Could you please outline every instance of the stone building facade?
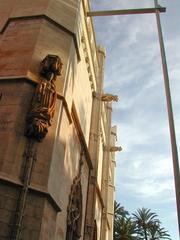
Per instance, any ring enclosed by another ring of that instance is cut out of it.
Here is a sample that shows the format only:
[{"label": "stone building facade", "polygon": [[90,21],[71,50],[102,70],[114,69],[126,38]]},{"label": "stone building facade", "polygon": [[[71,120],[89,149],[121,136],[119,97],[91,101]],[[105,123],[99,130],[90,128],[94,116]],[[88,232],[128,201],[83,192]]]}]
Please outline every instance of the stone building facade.
[{"label": "stone building facade", "polygon": [[105,49],[96,46],[95,35],[91,18],[86,18],[86,13],[89,9],[89,2],[85,0],[0,0],[0,240],[33,240],[73,240],[77,239],[92,240],[112,240],[113,220],[115,152],[120,149],[115,147],[116,137],[116,128],[111,125],[112,100],[118,100],[113,95],[103,93],[103,78],[105,55]]}]

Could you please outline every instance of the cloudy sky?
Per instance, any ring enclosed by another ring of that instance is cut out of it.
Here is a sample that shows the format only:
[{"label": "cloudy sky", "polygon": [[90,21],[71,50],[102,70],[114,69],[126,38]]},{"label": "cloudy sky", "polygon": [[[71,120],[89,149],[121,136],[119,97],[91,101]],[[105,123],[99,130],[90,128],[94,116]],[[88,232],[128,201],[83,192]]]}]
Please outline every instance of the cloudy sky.
[{"label": "cloudy sky", "polygon": [[[123,151],[117,155],[116,192],[116,200],[122,204],[129,212],[133,212],[138,208],[144,207],[149,208],[158,214],[163,226],[169,231],[173,240],[178,240],[177,218],[176,211],[174,185],[170,142],[165,99],[161,63],[157,33],[156,22],[154,14],[105,17],[99,17],[93,18],[97,37],[97,43],[106,47],[107,53],[105,77],[105,91],[119,95],[119,103],[113,103],[113,123],[118,126],[118,144],[123,147]],[[180,0],[175,0],[163,1],[158,2],[163,6],[167,7],[167,12],[161,15],[162,25],[168,65],[177,137],[178,150],[180,143],[180,38]],[[91,0],[91,6],[93,10],[140,8],[153,6],[153,0]]]}]

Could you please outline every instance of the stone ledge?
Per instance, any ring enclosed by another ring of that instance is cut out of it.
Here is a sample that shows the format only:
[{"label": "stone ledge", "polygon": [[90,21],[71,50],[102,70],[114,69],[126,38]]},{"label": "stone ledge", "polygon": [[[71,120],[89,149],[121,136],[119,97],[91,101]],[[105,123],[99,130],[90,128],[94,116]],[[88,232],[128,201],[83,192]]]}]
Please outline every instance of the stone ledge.
[{"label": "stone ledge", "polygon": [[[47,190],[35,187],[36,186],[30,185],[29,188],[29,192],[33,192],[40,195],[45,197],[53,207],[56,211],[57,212],[61,212],[61,209],[59,205]],[[0,182],[2,182],[8,185],[14,186],[19,188],[23,188],[23,185],[21,181],[19,180],[10,179],[10,178],[0,175]]]}]

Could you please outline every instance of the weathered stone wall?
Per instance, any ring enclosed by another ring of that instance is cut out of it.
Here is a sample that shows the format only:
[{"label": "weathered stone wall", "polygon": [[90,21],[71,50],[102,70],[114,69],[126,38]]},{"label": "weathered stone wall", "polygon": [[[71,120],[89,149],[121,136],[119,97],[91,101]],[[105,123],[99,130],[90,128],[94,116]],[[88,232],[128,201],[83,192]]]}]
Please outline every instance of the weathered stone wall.
[{"label": "weathered stone wall", "polygon": [[[98,240],[102,234],[102,219],[106,200],[103,195],[103,188],[107,187],[102,183],[103,179],[104,144],[107,140],[109,125],[102,123],[101,117],[104,113],[101,102],[101,95],[103,91],[103,64],[105,55],[102,49],[97,50],[91,19],[84,16],[84,12],[88,6],[87,0],[82,2],[69,0],[5,0],[0,0],[0,123],[0,239],[9,239],[17,223],[14,217],[19,213],[24,216],[20,225],[21,236],[23,240],[32,240],[66,239],[67,217],[74,180],[79,178],[82,191],[81,236],[88,240],[91,235],[89,231],[93,233],[95,219],[97,224]],[[36,150],[31,151],[29,156],[26,151],[30,141],[24,134],[26,126],[26,117],[36,86],[40,82],[39,69],[40,64],[47,54],[57,55],[62,59],[63,65],[62,75],[57,77],[56,83],[57,95],[55,114],[53,118],[52,126],[48,128],[48,133],[42,142],[35,142],[34,146]],[[33,167],[30,173],[30,181],[25,182],[28,165],[33,157]],[[28,191],[26,196],[25,187]],[[22,207],[17,211],[18,206]]]},{"label": "weathered stone wall", "polygon": [[8,237],[11,229],[11,225],[13,222],[12,214],[16,207],[16,202],[18,198],[18,188],[12,187],[6,184],[3,184],[1,181],[0,184],[0,230],[0,239],[3,239],[1,240],[7,239],[7,235]]},{"label": "weathered stone wall", "polygon": [[0,81],[0,90],[1,94],[0,107],[0,143],[1,141],[0,148],[0,172],[6,177],[10,177],[15,181],[19,179],[21,172],[21,165],[23,160],[23,156],[25,145],[24,128],[25,130],[25,120],[29,104],[32,97],[33,92],[34,88],[33,85],[25,83],[25,82],[18,80],[13,81],[9,80]]},{"label": "weathered stone wall", "polygon": [[[24,215],[21,228],[21,236],[23,240],[34,239],[66,239],[67,209],[73,181],[79,174],[81,152],[83,151],[83,162],[80,175],[83,195],[82,202],[82,220],[81,235],[83,235],[86,210],[86,202],[90,163],[87,150],[89,135],[92,101],[92,92],[87,70],[85,66],[85,58],[82,47],[78,45],[81,38],[81,32],[77,32],[78,1],[39,0],[35,1],[8,0],[5,2],[0,0],[0,47],[1,51],[0,68],[0,138],[1,142],[0,149],[0,222],[0,233],[1,239],[10,239],[11,233],[17,222],[14,219],[18,202],[23,191],[24,177],[28,161],[25,150],[29,140],[24,135],[27,114],[36,85],[40,81],[39,74],[39,67],[41,62],[47,54],[59,55],[63,63],[63,75],[57,78],[56,85],[58,96],[55,114],[52,125],[49,129],[46,137],[43,142],[37,143],[37,150],[28,188],[28,192],[24,199],[25,203]],[[73,118],[73,111],[76,113]]]}]

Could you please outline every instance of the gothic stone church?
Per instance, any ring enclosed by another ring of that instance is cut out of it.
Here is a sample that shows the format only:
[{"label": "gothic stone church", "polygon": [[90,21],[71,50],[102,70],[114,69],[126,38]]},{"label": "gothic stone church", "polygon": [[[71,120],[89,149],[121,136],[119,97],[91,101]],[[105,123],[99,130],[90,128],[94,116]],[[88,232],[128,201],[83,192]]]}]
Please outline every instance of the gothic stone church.
[{"label": "gothic stone church", "polygon": [[105,50],[101,47],[97,47],[95,37],[92,20],[86,14],[89,10],[89,0],[0,0],[0,240],[112,240],[113,223],[115,152],[120,149],[115,146],[116,138],[116,127],[111,126],[112,101],[117,101],[117,97],[103,91],[103,76],[105,57]]}]

